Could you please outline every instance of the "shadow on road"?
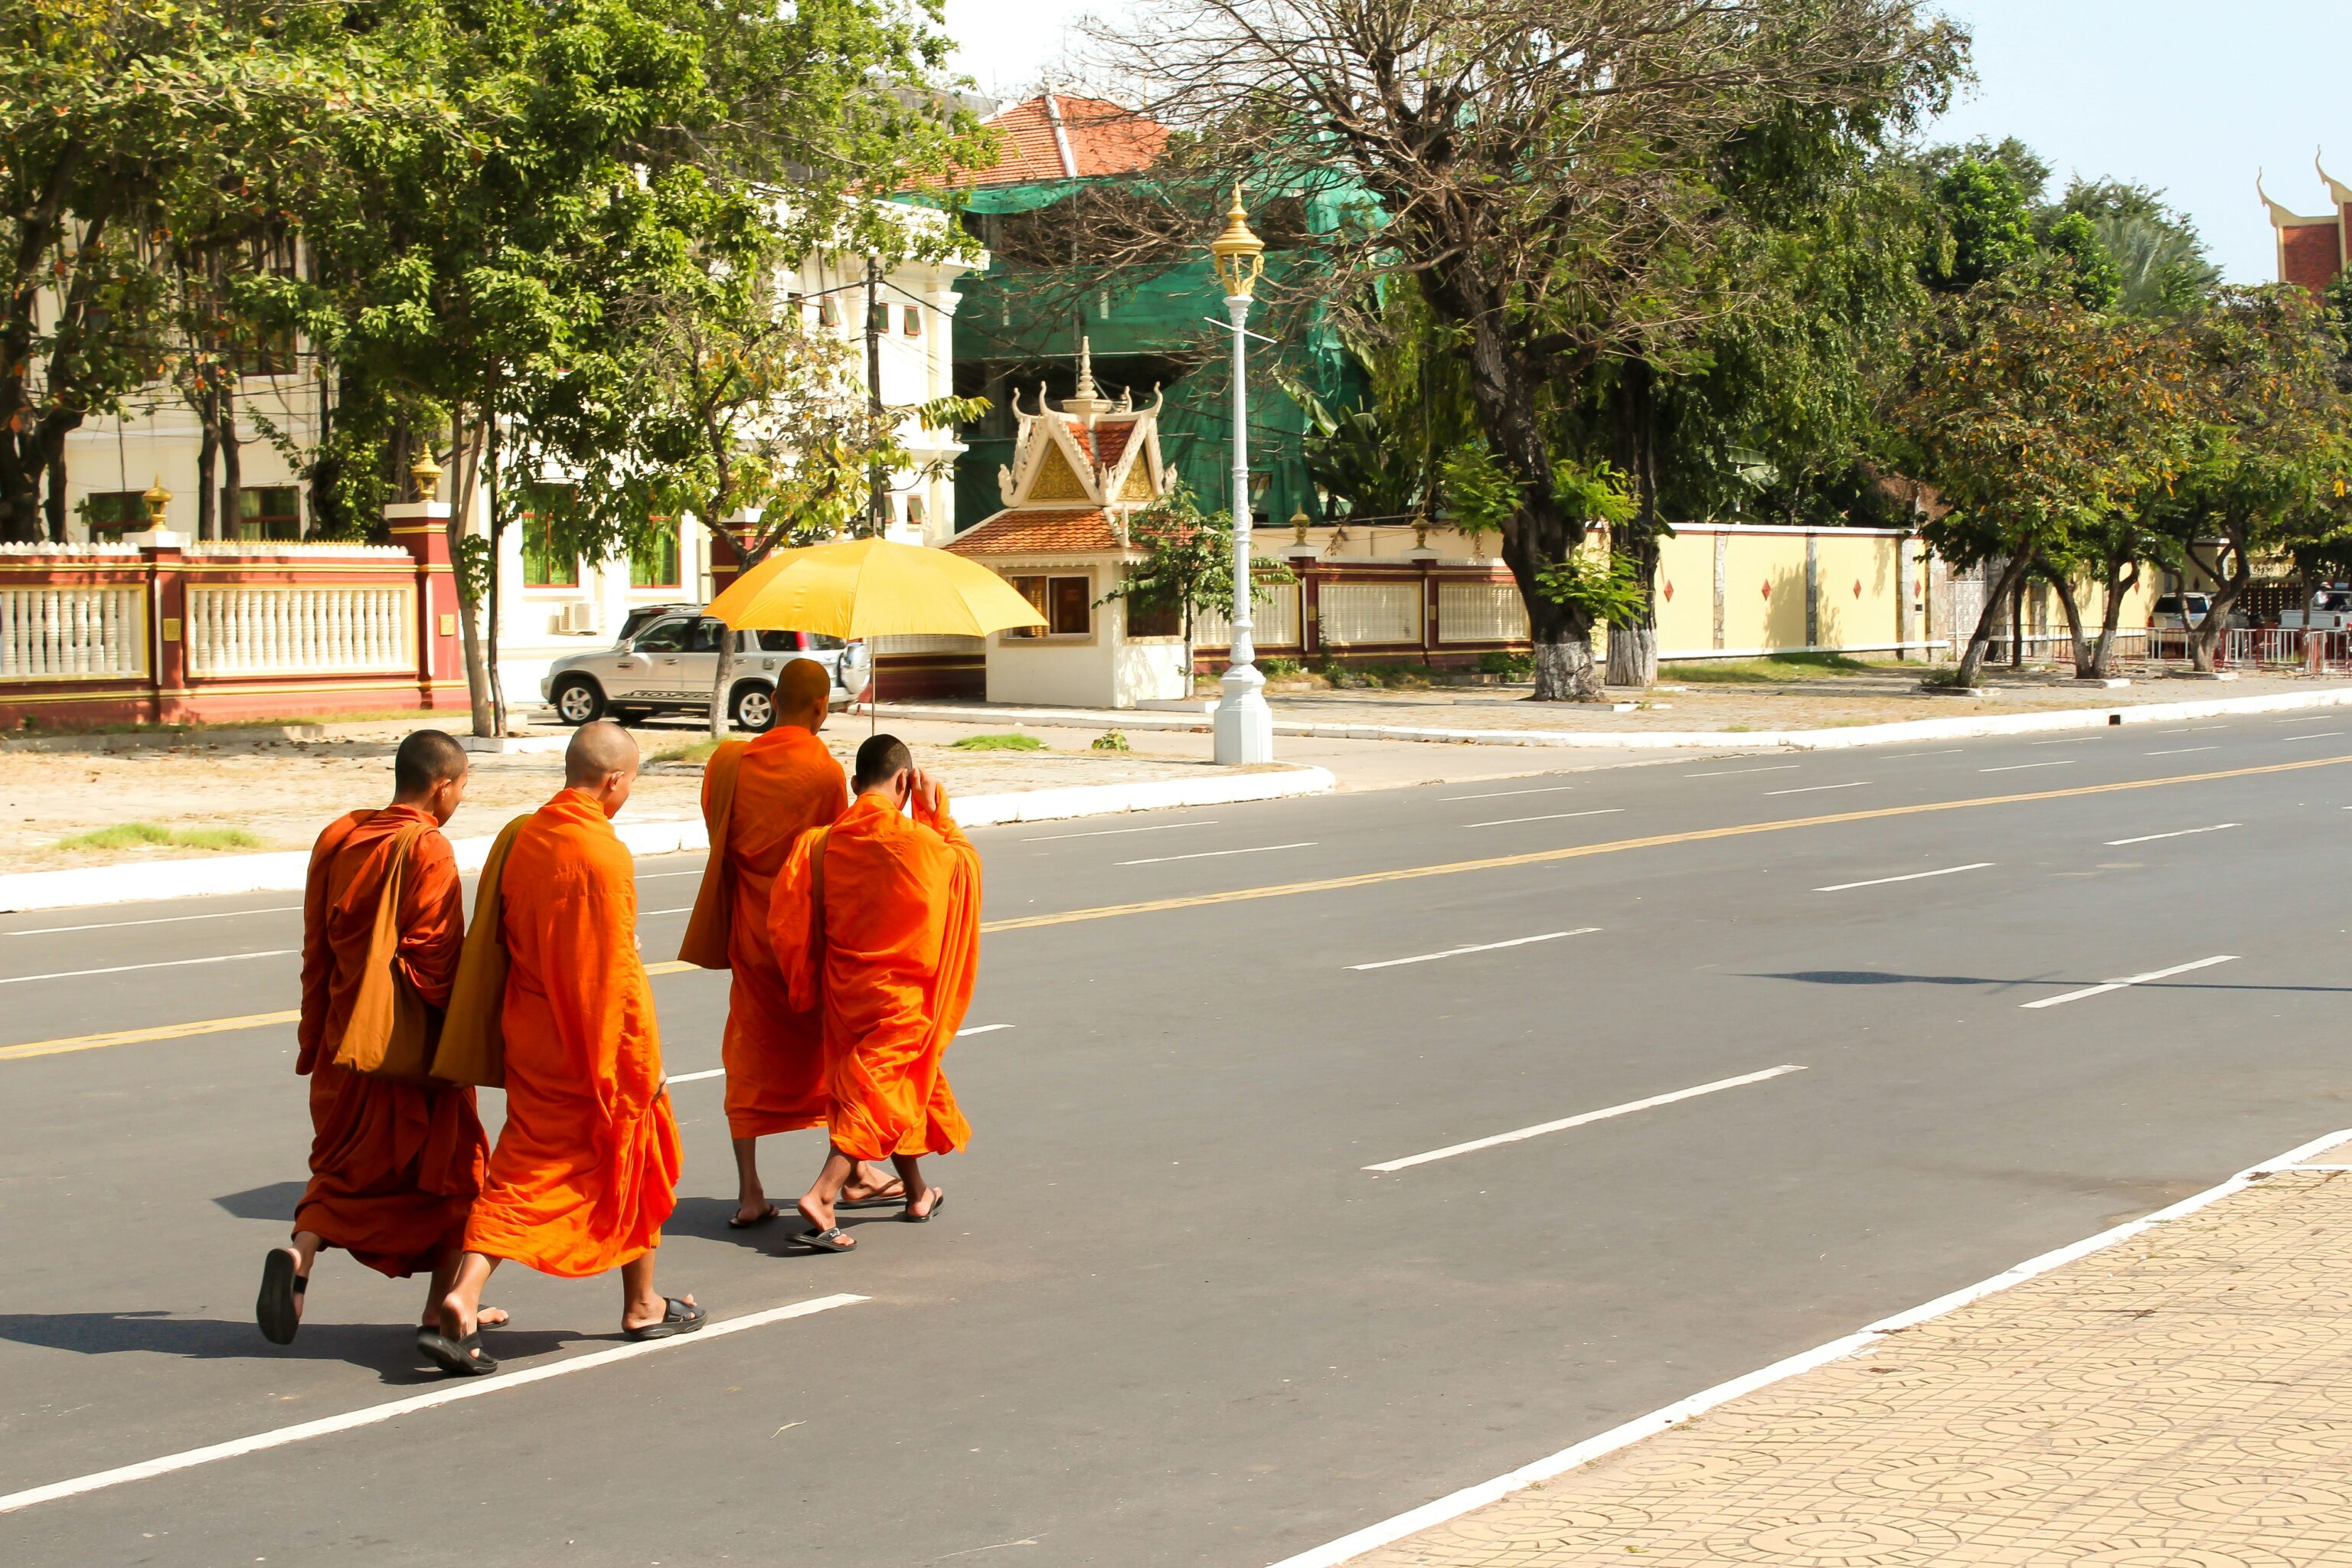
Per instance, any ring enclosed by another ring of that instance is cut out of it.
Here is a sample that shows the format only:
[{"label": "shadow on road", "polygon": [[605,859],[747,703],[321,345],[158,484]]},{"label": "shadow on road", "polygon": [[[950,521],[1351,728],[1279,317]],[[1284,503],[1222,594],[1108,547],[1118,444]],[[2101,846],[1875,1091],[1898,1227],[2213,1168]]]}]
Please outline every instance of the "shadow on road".
[{"label": "shadow on road", "polygon": [[[0,1340],[94,1355],[142,1352],[199,1360],[340,1361],[376,1372],[391,1385],[442,1382],[442,1373],[427,1368],[414,1349],[415,1324],[305,1324],[292,1345],[279,1348],[265,1342],[252,1321],[174,1318],[163,1312],[0,1313]],[[486,1345],[503,1360],[542,1354],[582,1341],[606,1338],[567,1330],[492,1331],[486,1337]]]},{"label": "shadow on road", "polygon": [[212,1201],[234,1217],[251,1220],[274,1220],[290,1225],[307,1184],[298,1181],[286,1181],[217,1196]]}]

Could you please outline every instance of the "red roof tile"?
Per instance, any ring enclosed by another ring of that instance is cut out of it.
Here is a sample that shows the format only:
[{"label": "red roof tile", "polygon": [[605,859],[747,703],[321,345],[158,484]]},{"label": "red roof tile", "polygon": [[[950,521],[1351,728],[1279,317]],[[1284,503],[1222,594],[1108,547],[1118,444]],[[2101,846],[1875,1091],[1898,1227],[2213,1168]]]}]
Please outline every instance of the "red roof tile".
[{"label": "red roof tile", "polygon": [[1005,143],[1000,162],[989,169],[966,171],[957,183],[992,185],[1134,173],[1149,168],[1157,159],[1170,138],[1167,128],[1122,106],[1105,100],[1055,95],[1053,101],[1070,155],[1066,165],[1045,96],[1004,108],[982,122],[998,132]]},{"label": "red roof tile", "polygon": [[1097,464],[1107,468],[1116,467],[1133,437],[1139,421],[1131,416],[1099,416],[1092,433],[1094,444],[1089,447],[1087,426],[1082,417],[1064,416],[1069,434],[1081,452],[1089,452]]},{"label": "red roof tile", "polygon": [[1101,509],[1072,510],[1036,509],[1003,510],[955,538],[945,549],[961,555],[1103,552],[1123,548]]}]

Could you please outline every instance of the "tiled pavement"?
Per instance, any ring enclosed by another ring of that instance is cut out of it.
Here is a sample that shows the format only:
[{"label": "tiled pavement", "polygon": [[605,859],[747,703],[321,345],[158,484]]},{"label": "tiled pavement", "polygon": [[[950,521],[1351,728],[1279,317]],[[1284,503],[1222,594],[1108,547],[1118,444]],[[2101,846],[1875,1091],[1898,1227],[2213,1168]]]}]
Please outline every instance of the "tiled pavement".
[{"label": "tiled pavement", "polygon": [[[2094,1564],[2122,1568],[2302,1568],[2352,1563],[2352,1172],[2295,1169],[2265,1175],[2237,1193],[2081,1259],[1883,1339],[1868,1351],[1778,1383],[1619,1453],[1352,1560],[1356,1568],[1560,1568],[1595,1564],[1880,1568],[1916,1564]],[[2305,1159],[2305,1164],[2352,1164],[2352,1143]]]}]

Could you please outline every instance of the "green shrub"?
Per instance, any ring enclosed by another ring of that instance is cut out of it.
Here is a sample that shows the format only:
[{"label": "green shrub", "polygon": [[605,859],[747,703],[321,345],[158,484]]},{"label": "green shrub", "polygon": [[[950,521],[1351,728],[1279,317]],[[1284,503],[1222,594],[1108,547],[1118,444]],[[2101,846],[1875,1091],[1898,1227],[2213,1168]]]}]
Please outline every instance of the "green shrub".
[{"label": "green shrub", "polygon": [[1033,736],[1017,733],[994,734],[969,736],[952,742],[952,749],[971,751],[1036,751],[1045,749],[1044,742]]},{"label": "green shrub", "polygon": [[173,829],[142,821],[133,821],[73,836],[58,842],[54,847],[71,850],[114,850],[147,847],[163,847],[219,850],[255,848],[263,842],[249,831],[234,827]]},{"label": "green shrub", "polygon": [[1532,678],[1534,670],[1534,658],[1531,653],[1526,654],[1497,650],[1480,654],[1475,668],[1479,673],[1502,677],[1513,680],[1525,680]]},{"label": "green shrub", "polygon": [[1129,739],[1122,731],[1113,730],[1097,736],[1091,743],[1091,750],[1101,752],[1127,752],[1132,750]]},{"label": "green shrub", "polygon": [[1270,657],[1256,659],[1257,668],[1264,676],[1270,679],[1296,679],[1304,673],[1304,668],[1298,660],[1281,657]]}]

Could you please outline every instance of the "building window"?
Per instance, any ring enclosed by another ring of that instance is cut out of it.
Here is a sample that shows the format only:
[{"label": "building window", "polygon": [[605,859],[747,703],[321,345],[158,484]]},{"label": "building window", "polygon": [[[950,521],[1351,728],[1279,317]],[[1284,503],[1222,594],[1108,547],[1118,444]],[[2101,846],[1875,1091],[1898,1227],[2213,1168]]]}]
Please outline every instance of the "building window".
[{"label": "building window", "polygon": [[922,331],[919,308],[909,305],[903,308],[902,327],[904,335],[911,337],[919,336]]},{"label": "building window", "polygon": [[236,514],[227,536],[247,542],[296,542],[301,537],[299,490],[293,487],[266,487],[262,488],[241,488],[236,493]]},{"label": "building window", "polygon": [[1048,623],[1045,627],[1014,627],[1003,634],[1009,638],[1031,638],[1044,637],[1084,637],[1091,634],[1092,583],[1087,576],[1048,576],[1041,575],[1013,575],[1008,581]]},{"label": "building window", "polygon": [[818,322],[821,327],[835,328],[840,325],[840,314],[835,299],[829,294],[820,298],[818,308]]},{"label": "building window", "polygon": [[1130,637],[1174,637],[1181,635],[1182,617],[1180,604],[1171,596],[1152,597],[1130,596],[1124,599],[1127,619],[1127,635]]},{"label": "building window", "polygon": [[529,487],[521,517],[523,579],[526,587],[572,587],[579,585],[579,568],[576,555],[558,552],[555,543],[553,511],[569,500],[569,486],[536,485]]},{"label": "building window", "polygon": [[148,526],[145,503],[142,492],[126,490],[118,492],[93,492],[85,497],[81,505],[81,516],[92,539],[118,535],[122,532],[143,530]]},{"label": "building window", "polygon": [[630,582],[632,588],[677,588],[680,584],[680,533],[677,522],[656,519],[646,534],[632,546],[630,561]]}]

